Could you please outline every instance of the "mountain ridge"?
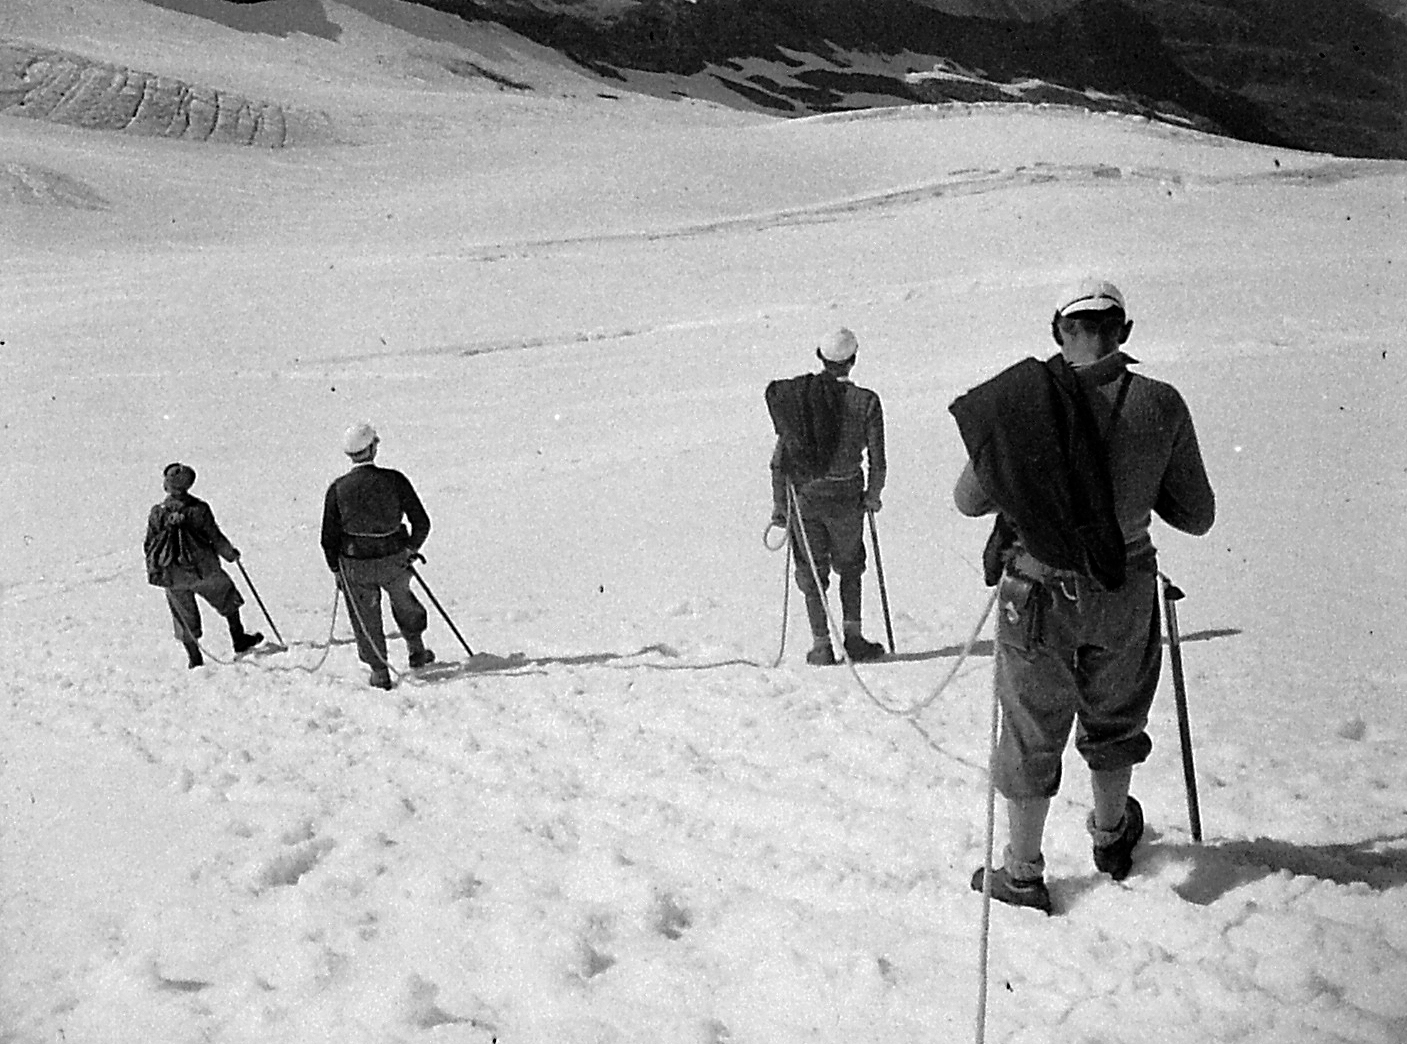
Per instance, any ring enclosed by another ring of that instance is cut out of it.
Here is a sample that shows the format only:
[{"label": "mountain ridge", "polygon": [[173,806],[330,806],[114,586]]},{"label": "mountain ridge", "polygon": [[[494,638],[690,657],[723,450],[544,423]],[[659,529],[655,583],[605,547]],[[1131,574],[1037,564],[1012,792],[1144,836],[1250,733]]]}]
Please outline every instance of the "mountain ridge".
[{"label": "mountain ridge", "polygon": [[[846,109],[850,93],[881,97],[894,104],[956,100],[1012,100],[1012,84],[1035,79],[1055,92],[1042,98],[1080,105],[1063,91],[1108,95],[1091,105],[1172,118],[1243,140],[1360,157],[1407,159],[1407,6],[1397,0],[1340,0],[1330,13],[1311,0],[922,0],[647,0],[410,0],[470,20],[496,21],[608,78],[624,79],[629,71],[694,75],[710,71],[746,105],[797,115]],[[905,57],[907,68],[851,74],[811,70],[802,82],[789,84],[767,74],[731,75],[728,67],[752,58],[795,67],[800,53],[845,66],[848,54]],[[910,77],[945,62],[981,71],[961,88]]]}]

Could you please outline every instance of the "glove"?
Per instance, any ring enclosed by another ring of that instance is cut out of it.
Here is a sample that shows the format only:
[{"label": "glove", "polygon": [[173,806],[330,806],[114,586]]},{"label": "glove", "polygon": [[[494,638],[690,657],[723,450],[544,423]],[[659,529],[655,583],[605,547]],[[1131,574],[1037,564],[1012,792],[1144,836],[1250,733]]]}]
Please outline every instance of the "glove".
[{"label": "glove", "polygon": [[236,548],[232,547],[230,561],[237,562],[241,559],[241,552]]},{"label": "glove", "polygon": [[867,512],[878,513],[882,507],[882,503],[878,494],[866,492],[862,498],[862,506]]},{"label": "glove", "polygon": [[409,557],[408,562],[412,565],[417,562],[424,564],[427,561],[424,555],[417,551],[411,551]]},{"label": "glove", "polygon": [[769,526],[773,528],[779,528],[784,529],[787,525],[787,514],[785,510],[780,508],[774,507]]}]

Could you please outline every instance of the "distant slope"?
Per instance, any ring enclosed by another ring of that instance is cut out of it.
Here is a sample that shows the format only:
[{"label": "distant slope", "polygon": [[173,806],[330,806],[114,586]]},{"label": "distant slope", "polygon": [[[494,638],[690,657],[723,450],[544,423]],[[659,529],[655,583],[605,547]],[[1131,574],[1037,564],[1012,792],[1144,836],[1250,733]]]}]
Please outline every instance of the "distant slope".
[{"label": "distant slope", "polygon": [[1397,0],[1377,0],[1373,5],[1347,0],[1211,0],[1130,0],[1156,27],[1166,47],[1194,75],[1211,88],[1251,100],[1259,106],[1271,131],[1304,147],[1347,155],[1407,157],[1407,23],[1407,5]]},{"label": "distant slope", "polygon": [[[1010,86],[1024,81],[1117,97],[1121,108],[1166,113],[1237,138],[1355,156],[1407,158],[1402,115],[1407,109],[1407,24],[1402,0],[1071,0],[569,0],[415,0],[423,5],[471,19],[496,20],[608,77],[625,69],[694,76],[709,71],[745,103],[781,112],[807,113],[853,107],[856,94],[898,103],[945,100],[944,85],[906,79],[943,61],[977,72],[956,97],[1001,101],[1018,97]],[[894,60],[887,69],[812,71],[799,83],[742,67],[751,59],[796,65],[800,54],[828,61],[847,54]]]}]

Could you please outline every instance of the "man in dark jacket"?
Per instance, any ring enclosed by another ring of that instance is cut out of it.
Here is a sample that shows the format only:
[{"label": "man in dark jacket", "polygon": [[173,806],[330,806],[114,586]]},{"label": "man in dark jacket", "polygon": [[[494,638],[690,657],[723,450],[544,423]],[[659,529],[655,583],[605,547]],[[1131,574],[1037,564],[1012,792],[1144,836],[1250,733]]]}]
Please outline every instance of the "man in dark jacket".
[{"label": "man in dark jacket", "polygon": [[[401,472],[374,465],[380,439],[370,424],[360,423],[346,430],[342,447],[353,463],[351,470],[331,483],[326,492],[320,542],[328,567],[337,577],[348,607],[360,658],[371,669],[370,685],[387,690],[392,687],[381,606],[381,591],[387,594],[395,621],[407,643],[410,667],[417,668],[435,661],[434,654],[421,639],[429,621],[426,610],[411,590],[412,564],[430,530],[430,520],[409,480]],[[411,525],[408,534],[402,519]]]},{"label": "man in dark jacket", "polygon": [[[1082,280],[1061,295],[1050,328],[1062,352],[1043,363],[1028,358],[958,399],[951,406],[970,458],[953,492],[957,508],[968,516],[999,513],[988,549],[989,582],[999,583],[994,685],[1004,713],[993,769],[995,785],[1006,800],[1009,838],[1002,867],[992,873],[993,898],[1050,912],[1041,842],[1049,806],[1060,785],[1063,751],[1073,727],[1077,749],[1090,769],[1094,806],[1087,820],[1096,868],[1119,881],[1127,875],[1144,828],[1143,809],[1129,791],[1133,767],[1147,759],[1152,746],[1145,727],[1162,665],[1156,552],[1148,531],[1154,512],[1179,531],[1205,535],[1215,519],[1215,503],[1187,405],[1173,386],[1130,371],[1135,361],[1121,350],[1133,329],[1121,292],[1108,281]],[[971,887],[983,890],[983,870],[978,868]]]},{"label": "man in dark jacket", "polygon": [[[884,647],[863,637],[861,627],[862,577],[867,564],[863,537],[865,512],[879,510],[887,473],[882,405],[877,394],[850,381],[859,343],[851,331],[842,327],[817,350],[823,372],[771,383],[766,396],[779,435],[771,461],[774,527],[788,526],[788,483],[795,489],[799,517],[790,517],[790,536],[796,558],[796,583],[804,597],[814,642],[806,661],[814,665],[835,664],[825,602],[832,569],[838,574],[845,654],[854,662],[881,658]],[[868,456],[868,477],[863,465]]]},{"label": "man in dark jacket", "polygon": [[203,628],[195,595],[201,595],[227,622],[235,654],[241,654],[263,642],[263,633],[246,633],[238,613],[244,600],[219,561],[237,561],[241,555],[221,531],[208,504],[188,492],[196,479],[195,469],[181,463],[172,463],[163,470],[163,485],[167,497],[150,510],[144,543],[149,583],[164,588],[176,636],[188,653],[188,666],[193,669],[205,663],[199,644]]}]

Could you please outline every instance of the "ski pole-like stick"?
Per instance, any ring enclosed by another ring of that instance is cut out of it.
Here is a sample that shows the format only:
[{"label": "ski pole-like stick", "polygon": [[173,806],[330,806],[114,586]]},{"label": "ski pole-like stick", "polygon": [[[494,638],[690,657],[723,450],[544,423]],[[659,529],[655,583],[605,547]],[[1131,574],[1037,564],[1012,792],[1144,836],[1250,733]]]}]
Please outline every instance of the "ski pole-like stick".
[{"label": "ski pole-like stick", "polygon": [[1175,603],[1186,595],[1165,575],[1160,573],[1172,670],[1190,828],[1193,840],[1199,844],[1202,840],[1202,832],[1191,738],[1185,680],[1180,645],[1180,637]]},{"label": "ski pole-like stick", "polygon": [[421,586],[465,650],[471,658],[475,655],[462,635],[439,601],[430,589],[422,577],[412,564],[410,568],[411,573]]},{"label": "ski pole-like stick", "polygon": [[874,550],[876,571],[880,592],[887,639],[890,653],[894,654],[895,646],[886,587],[879,544],[873,510],[868,510],[867,514],[872,544]]},{"label": "ski pole-like stick", "polygon": [[236,564],[270,627],[278,641],[280,646],[287,647],[271,617],[264,603],[243,564],[241,559],[236,559]]}]

